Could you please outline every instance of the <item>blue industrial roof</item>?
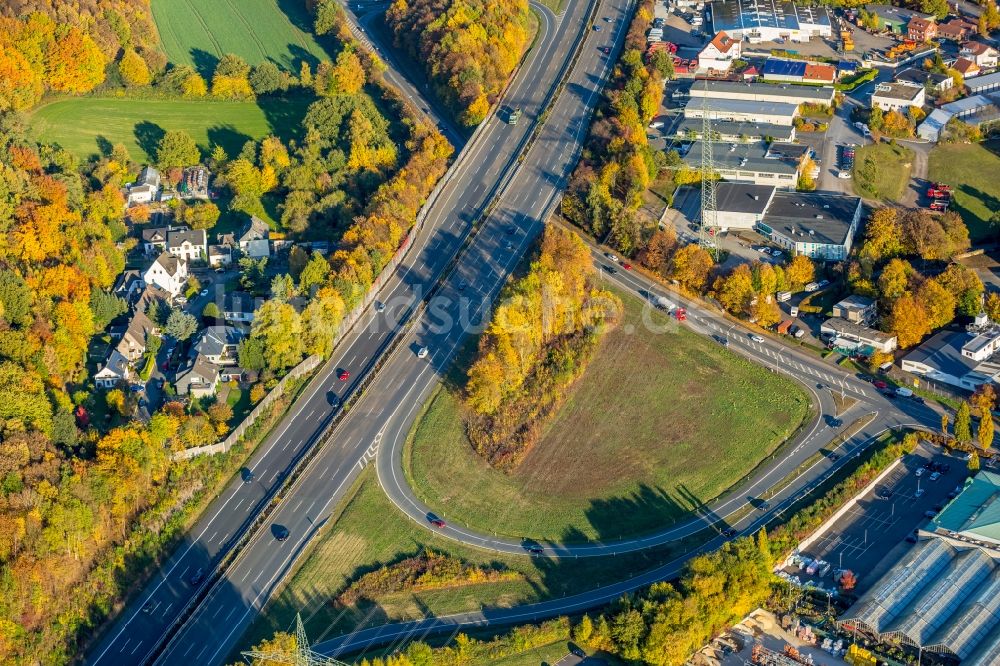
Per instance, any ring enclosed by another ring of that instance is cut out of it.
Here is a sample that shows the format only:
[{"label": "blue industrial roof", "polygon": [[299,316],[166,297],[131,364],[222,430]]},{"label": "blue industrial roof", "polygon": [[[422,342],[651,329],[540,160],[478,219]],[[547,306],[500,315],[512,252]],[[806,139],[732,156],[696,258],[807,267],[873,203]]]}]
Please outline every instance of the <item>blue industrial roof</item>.
[{"label": "blue industrial roof", "polygon": [[775,58],[768,58],[763,65],[762,73],[765,78],[769,75],[796,76],[804,76],[806,69],[807,63],[803,61],[793,60],[787,60]]},{"label": "blue industrial roof", "polygon": [[837,70],[842,71],[853,72],[858,70],[860,66],[859,62],[852,60],[840,60],[837,64]]}]

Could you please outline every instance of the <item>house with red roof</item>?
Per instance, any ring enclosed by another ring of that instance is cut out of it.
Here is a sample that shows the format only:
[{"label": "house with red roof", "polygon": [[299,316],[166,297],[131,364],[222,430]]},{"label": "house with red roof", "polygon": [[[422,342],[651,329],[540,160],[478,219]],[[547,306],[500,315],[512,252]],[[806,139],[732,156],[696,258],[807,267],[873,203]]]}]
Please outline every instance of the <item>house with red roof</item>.
[{"label": "house with red roof", "polygon": [[725,31],[720,31],[705,47],[699,54],[699,70],[711,70],[717,72],[729,72],[733,61],[741,58],[741,41],[732,38]]}]

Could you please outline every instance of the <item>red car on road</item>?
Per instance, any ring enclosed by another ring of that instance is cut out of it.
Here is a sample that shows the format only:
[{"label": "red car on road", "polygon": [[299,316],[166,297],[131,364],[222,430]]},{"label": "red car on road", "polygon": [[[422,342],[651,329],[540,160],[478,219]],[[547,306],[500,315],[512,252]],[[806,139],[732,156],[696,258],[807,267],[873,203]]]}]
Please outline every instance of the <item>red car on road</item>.
[{"label": "red car on road", "polygon": [[339,380],[342,381],[347,381],[349,378],[349,372],[345,370],[340,370],[337,375]]},{"label": "red car on road", "polygon": [[881,380],[877,380],[873,382],[874,387],[880,390],[884,390],[888,388],[888,384],[885,382]]},{"label": "red car on road", "polygon": [[632,269],[632,265],[631,264],[627,262],[622,264],[622,268],[626,270],[630,270]]},{"label": "red car on road", "polygon": [[433,518],[429,520],[430,524],[436,527],[441,528],[447,527],[445,521],[439,518]]}]

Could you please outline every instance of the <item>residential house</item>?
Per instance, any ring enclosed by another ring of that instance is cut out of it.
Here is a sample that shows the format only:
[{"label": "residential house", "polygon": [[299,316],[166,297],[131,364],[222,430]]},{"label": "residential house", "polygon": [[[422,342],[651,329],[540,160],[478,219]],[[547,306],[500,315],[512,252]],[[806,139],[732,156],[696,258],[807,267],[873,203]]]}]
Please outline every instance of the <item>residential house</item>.
[{"label": "residential house", "polygon": [[233,326],[221,325],[214,325],[206,328],[202,331],[194,345],[193,349],[198,354],[205,357],[208,361],[217,365],[235,365],[237,358],[237,345],[247,336],[244,331]]},{"label": "residential house", "polygon": [[232,250],[228,245],[208,245],[208,262],[209,266],[214,268],[219,267],[224,267],[232,265]]},{"label": "residential house", "polygon": [[141,272],[133,269],[129,269],[120,274],[116,280],[112,293],[121,298],[131,307],[138,301],[145,287]]},{"label": "residential house", "polygon": [[929,17],[913,16],[907,24],[907,34],[908,38],[919,43],[928,42],[936,38],[938,26],[934,17]]},{"label": "residential house", "polygon": [[121,339],[116,346],[116,350],[129,361],[133,363],[140,359],[146,350],[146,342],[150,336],[156,334],[157,327],[142,310],[134,311]]},{"label": "residential house", "polygon": [[172,255],[187,261],[205,261],[208,255],[207,248],[207,235],[205,229],[190,229],[186,227],[174,227],[169,230],[167,237],[166,249]]},{"label": "residential house", "polygon": [[848,321],[859,324],[868,324],[875,320],[877,313],[877,303],[875,299],[869,297],[858,295],[850,295],[834,305],[832,309],[832,313],[834,317],[839,317]]},{"label": "residential house", "polygon": [[220,378],[220,366],[214,364],[201,355],[196,354],[188,358],[184,366],[177,372],[174,384],[177,394],[181,396],[190,396],[196,398],[207,397],[215,394]]},{"label": "residential house", "polygon": [[988,70],[996,68],[998,63],[998,51],[993,47],[978,41],[968,41],[963,44],[960,50],[960,56],[972,61],[982,70]]},{"label": "residential house", "polygon": [[128,359],[118,352],[117,349],[112,349],[108,357],[94,376],[95,385],[99,388],[107,390],[115,388],[120,383],[128,383],[132,376],[132,371],[131,364]]},{"label": "residential house", "polygon": [[965,78],[971,78],[980,74],[981,68],[974,61],[964,57],[959,57],[951,66]]},{"label": "residential house", "polygon": [[168,233],[172,227],[167,226],[163,227],[153,227],[141,229],[140,238],[144,252],[150,256],[158,254],[166,249]]},{"label": "residential house", "polygon": [[223,314],[226,321],[242,323],[247,324],[252,322],[254,318],[254,313],[258,306],[258,301],[262,302],[264,299],[256,299],[250,294],[246,292],[236,291],[226,294],[223,303]]},{"label": "residential house", "polygon": [[970,34],[974,34],[977,29],[977,25],[961,18],[953,18],[948,21],[938,25],[936,33],[939,39],[944,39],[959,42],[966,39]]},{"label": "residential house", "polygon": [[698,59],[699,69],[717,72],[728,72],[732,65],[733,61],[741,57],[741,41],[731,38],[725,31],[721,31],[700,51]]},{"label": "residential house", "polygon": [[186,261],[167,252],[162,252],[144,274],[144,280],[147,284],[156,286],[168,293],[171,298],[175,298],[182,293],[187,281],[188,271]]},{"label": "residential house", "polygon": [[954,79],[950,76],[921,69],[915,68],[906,68],[896,74],[894,78],[896,82],[918,85],[935,92],[942,92],[953,87],[954,83]]},{"label": "residential house", "polygon": [[871,98],[871,104],[872,108],[878,107],[884,111],[891,111],[906,112],[910,106],[922,107],[926,99],[924,86],[901,82],[877,84]]},{"label": "residential house", "polygon": [[[255,216],[251,216],[250,220],[241,233],[237,241],[240,251],[250,256],[256,256],[251,254],[251,250],[261,251],[261,246],[258,241],[268,241],[270,234],[270,229],[266,222]],[[265,251],[265,253],[257,256],[269,256],[269,251]],[[266,242],[263,247],[266,248]],[[251,246],[252,243],[257,245]]]},{"label": "residential house", "polygon": [[161,177],[158,171],[154,168],[150,166],[146,166],[142,170],[137,181],[128,187],[126,196],[127,206],[146,204],[159,200],[160,194]]}]

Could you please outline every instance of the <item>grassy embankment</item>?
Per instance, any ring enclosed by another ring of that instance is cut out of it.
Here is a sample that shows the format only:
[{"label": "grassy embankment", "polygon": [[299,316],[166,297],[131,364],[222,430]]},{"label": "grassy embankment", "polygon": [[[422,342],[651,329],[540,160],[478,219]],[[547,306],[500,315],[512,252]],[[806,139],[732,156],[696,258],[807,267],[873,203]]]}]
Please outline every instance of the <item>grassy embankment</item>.
[{"label": "grassy embankment", "polygon": [[853,181],[856,193],[863,197],[888,201],[898,201],[902,199],[905,186],[909,181],[913,159],[913,150],[904,146],[885,143],[876,143],[857,148],[853,176]]}]

